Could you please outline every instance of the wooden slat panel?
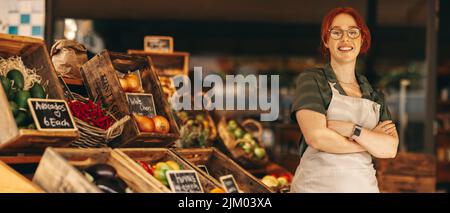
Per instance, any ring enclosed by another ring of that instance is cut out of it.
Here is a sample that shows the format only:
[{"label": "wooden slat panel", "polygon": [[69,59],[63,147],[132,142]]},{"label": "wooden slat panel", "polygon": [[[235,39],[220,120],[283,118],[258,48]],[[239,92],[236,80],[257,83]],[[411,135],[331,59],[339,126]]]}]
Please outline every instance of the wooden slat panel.
[{"label": "wooden slat panel", "polygon": [[150,181],[143,178],[131,167],[127,163],[123,163],[122,157],[108,148],[100,149],[84,149],[62,148],[48,148],[44,154],[33,179],[33,181],[49,192],[101,192],[94,184],[89,182],[78,170],[77,168],[82,169],[94,164],[101,163],[105,163],[114,167],[117,172],[117,175],[126,182],[129,187],[135,192],[160,192],[160,190]]}]

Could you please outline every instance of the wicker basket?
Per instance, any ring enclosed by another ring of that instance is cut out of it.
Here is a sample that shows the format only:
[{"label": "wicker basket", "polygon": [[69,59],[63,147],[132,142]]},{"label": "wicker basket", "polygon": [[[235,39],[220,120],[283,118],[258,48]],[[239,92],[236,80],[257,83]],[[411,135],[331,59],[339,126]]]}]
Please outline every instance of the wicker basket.
[{"label": "wicker basket", "polygon": [[[218,129],[219,135],[226,148],[228,149],[234,159],[245,168],[248,169],[256,168],[260,168],[267,164],[269,160],[267,154],[266,154],[264,158],[260,159],[255,158],[252,153],[246,153],[242,148],[238,147],[239,142],[234,135],[229,133],[227,127],[227,120],[223,116],[218,124]],[[254,126],[257,130],[257,134],[256,141],[260,147],[264,148],[264,144],[262,142],[262,134],[263,130],[262,125],[258,122],[252,119],[245,119],[240,125],[249,132],[252,132],[250,126]]]},{"label": "wicker basket", "polygon": [[[106,113],[114,120],[114,124],[112,125],[106,130],[96,127],[78,118],[74,117],[77,127],[80,133],[80,138],[69,145],[72,147],[87,148],[96,148],[107,147],[109,142],[121,135],[124,128],[124,124],[131,118],[128,114],[122,118],[118,120],[114,115],[109,112]],[[73,92],[72,94],[77,101],[87,102],[89,99]]]}]

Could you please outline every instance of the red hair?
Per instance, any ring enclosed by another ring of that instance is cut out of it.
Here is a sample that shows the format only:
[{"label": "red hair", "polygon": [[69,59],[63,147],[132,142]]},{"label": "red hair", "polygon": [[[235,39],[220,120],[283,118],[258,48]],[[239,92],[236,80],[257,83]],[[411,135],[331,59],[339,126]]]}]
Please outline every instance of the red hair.
[{"label": "red hair", "polygon": [[329,30],[334,19],[337,15],[342,14],[348,14],[354,18],[357,25],[361,30],[362,46],[361,44],[360,54],[366,54],[370,48],[371,42],[371,37],[370,32],[362,17],[361,17],[357,11],[350,7],[337,7],[339,8],[332,9],[324,18],[322,22],[321,33],[321,52],[323,57],[329,56],[329,50],[325,47],[325,43],[329,38]]}]

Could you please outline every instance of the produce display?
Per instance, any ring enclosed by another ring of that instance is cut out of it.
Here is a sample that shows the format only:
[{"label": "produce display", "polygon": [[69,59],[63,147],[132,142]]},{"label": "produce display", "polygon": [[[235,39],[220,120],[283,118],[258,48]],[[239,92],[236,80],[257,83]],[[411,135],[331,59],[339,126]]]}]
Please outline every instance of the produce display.
[{"label": "produce display", "polygon": [[165,134],[169,133],[170,129],[170,124],[168,120],[163,116],[159,115],[152,117],[145,116],[136,114],[133,114],[135,120],[138,126],[140,132],[151,132],[156,133]]},{"label": "produce display", "polygon": [[169,185],[168,181],[166,177],[166,172],[172,170],[183,170],[182,166],[177,163],[173,161],[169,160],[169,161],[162,162],[158,162],[158,163],[152,165],[147,163],[143,161],[138,161],[138,164],[146,171],[167,187],[169,187]]},{"label": "produce display", "polygon": [[215,133],[215,129],[213,129],[205,115],[200,113],[196,114],[185,111],[178,111],[175,113],[181,124],[180,133],[180,139],[178,142],[179,147],[185,147],[183,148],[192,147],[210,147],[212,144],[211,136]]},{"label": "produce display", "polygon": [[117,174],[116,170],[111,166],[107,164],[96,164],[85,168],[82,172],[89,181],[93,183],[101,190],[106,193],[131,193],[133,192],[121,178]]},{"label": "produce display", "polygon": [[162,88],[164,94],[167,100],[176,92],[176,89],[171,78],[169,77],[163,76],[159,76],[159,78]]},{"label": "produce display", "polygon": [[28,98],[39,98],[43,99],[47,98],[47,94],[41,82],[41,77],[36,72],[36,70],[25,67],[20,57],[12,57],[7,59],[0,58],[0,78],[2,87],[8,98],[10,109],[15,119],[16,123],[19,128],[34,129],[36,128],[28,106]]},{"label": "produce display", "polygon": [[259,145],[256,141],[256,140],[251,133],[247,132],[244,128],[240,127],[238,123],[234,120],[229,120],[227,124],[227,129],[230,134],[233,135],[237,143],[237,146],[243,149],[245,153],[247,153],[250,157],[258,159],[262,159],[266,156],[266,152],[264,148]]},{"label": "produce display", "polygon": [[289,186],[292,180],[292,176],[290,175],[291,174],[285,173],[280,175],[276,174],[272,174],[264,176],[261,180],[261,182],[262,182],[269,187],[270,187],[274,189],[278,189],[282,188],[287,187]]},{"label": "produce display", "polygon": [[142,84],[141,80],[139,76],[139,72],[137,71],[133,72],[128,72],[128,73],[124,75],[120,73],[118,76],[121,87],[124,92],[135,93],[140,93],[144,92],[143,87],[142,89]]},{"label": "produce display", "polygon": [[106,130],[112,125],[114,121],[113,120],[106,112],[101,106],[100,101],[98,101],[95,103],[91,100],[90,100],[86,103],[81,101],[75,100],[71,100],[68,104],[71,111],[74,116],[79,119],[93,126]]}]

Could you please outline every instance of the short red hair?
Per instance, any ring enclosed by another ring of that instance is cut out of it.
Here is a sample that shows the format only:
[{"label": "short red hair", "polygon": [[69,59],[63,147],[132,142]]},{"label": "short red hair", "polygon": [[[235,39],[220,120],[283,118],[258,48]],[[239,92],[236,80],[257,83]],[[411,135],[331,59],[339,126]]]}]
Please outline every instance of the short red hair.
[{"label": "short red hair", "polygon": [[371,42],[371,37],[370,32],[362,17],[361,17],[357,11],[350,7],[337,7],[339,8],[332,9],[324,18],[322,22],[321,33],[321,52],[324,58],[329,55],[329,50],[325,47],[325,43],[329,38],[329,30],[334,19],[337,15],[342,14],[348,14],[354,18],[357,25],[361,30],[362,46],[361,44],[360,54],[366,54],[370,48]]}]

